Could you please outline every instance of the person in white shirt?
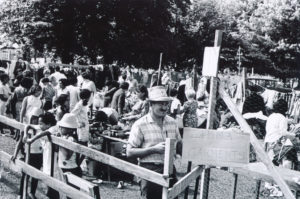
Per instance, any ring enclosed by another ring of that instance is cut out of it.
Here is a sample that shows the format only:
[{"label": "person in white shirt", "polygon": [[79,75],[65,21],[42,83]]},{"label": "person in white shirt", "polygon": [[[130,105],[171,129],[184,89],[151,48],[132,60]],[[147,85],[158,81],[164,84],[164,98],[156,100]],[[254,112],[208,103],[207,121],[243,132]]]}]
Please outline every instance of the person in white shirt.
[{"label": "person in white shirt", "polygon": [[177,89],[171,89],[170,94],[170,98],[171,96],[172,100],[170,108],[170,113],[173,118],[176,119],[176,117],[180,112],[179,113],[181,106],[181,104],[178,98],[177,97],[177,93],[178,93]]},{"label": "person in white shirt", "polygon": [[96,94],[97,90],[94,82],[89,79],[90,78],[90,74],[86,72],[84,72],[83,74],[82,72],[83,81],[80,87],[80,89],[86,89],[90,91],[91,93],[91,95],[88,102],[88,106],[90,107],[92,105],[93,101],[94,94]]},{"label": "person in white shirt", "polygon": [[65,78],[63,79],[67,79],[67,78],[64,74],[60,72],[60,68],[61,67],[57,66],[56,65],[55,72],[49,76],[49,79],[53,80],[54,78],[56,82],[55,86],[58,82],[60,81],[58,80]]},{"label": "person in white shirt", "polygon": [[80,90],[78,86],[77,88],[77,78],[71,78],[69,81],[70,85],[68,87],[67,85],[67,90],[69,93],[69,102],[70,100],[69,111],[71,112],[75,106],[78,101],[80,100],[79,95]]},{"label": "person in white shirt", "polygon": [[266,125],[266,135],[264,140],[265,146],[266,144],[266,149],[271,159],[273,159],[274,155],[273,148],[277,141],[283,136],[294,136],[294,134],[288,132],[288,120],[286,117],[286,113],[288,109],[288,105],[286,101],[282,99],[279,99],[278,101],[273,104],[273,113],[268,117]]}]

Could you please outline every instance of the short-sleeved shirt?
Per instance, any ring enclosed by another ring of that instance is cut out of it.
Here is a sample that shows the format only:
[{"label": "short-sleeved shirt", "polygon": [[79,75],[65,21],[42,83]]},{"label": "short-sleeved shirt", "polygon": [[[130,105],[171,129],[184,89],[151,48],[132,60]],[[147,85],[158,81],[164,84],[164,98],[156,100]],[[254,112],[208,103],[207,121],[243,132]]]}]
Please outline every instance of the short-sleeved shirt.
[{"label": "short-sleeved shirt", "polygon": [[94,82],[90,80],[84,80],[81,85],[80,88],[82,89],[86,89],[90,91],[91,93],[91,95],[89,99],[88,104],[89,106],[92,105],[93,101],[94,94],[98,91],[97,90]]},{"label": "short-sleeved shirt", "polygon": [[[179,140],[181,139],[176,121],[170,116],[165,116],[163,123],[163,128],[160,127],[153,119],[149,113],[135,122],[132,127],[131,130],[128,142],[132,147],[137,148],[147,148],[155,145],[161,142],[165,142],[166,138],[170,138],[174,139]],[[164,154],[154,153],[156,154],[151,154],[142,158],[140,158],[140,162],[147,163],[164,163]]]},{"label": "short-sleeved shirt", "polygon": [[286,117],[283,115],[279,113],[272,113],[268,118],[266,124],[266,134],[264,142],[266,143],[269,142],[269,143],[276,142],[279,138],[287,133],[288,126],[288,122]]},{"label": "short-sleeved shirt", "polygon": [[[36,140],[31,144],[30,153],[35,154],[41,154],[43,151],[41,139],[38,139]],[[31,125],[37,130],[29,129],[27,133],[29,134],[31,138],[40,133],[41,132],[41,128],[40,130],[39,125]]]},{"label": "short-sleeved shirt", "polygon": [[[76,154],[74,151],[71,156],[72,157],[67,158],[65,154],[64,154],[62,150],[63,150],[62,147],[59,147],[58,158],[58,165],[60,168],[69,169],[77,168],[78,166],[76,159]],[[72,142],[76,142],[76,140],[71,136],[62,136],[62,138]]]}]

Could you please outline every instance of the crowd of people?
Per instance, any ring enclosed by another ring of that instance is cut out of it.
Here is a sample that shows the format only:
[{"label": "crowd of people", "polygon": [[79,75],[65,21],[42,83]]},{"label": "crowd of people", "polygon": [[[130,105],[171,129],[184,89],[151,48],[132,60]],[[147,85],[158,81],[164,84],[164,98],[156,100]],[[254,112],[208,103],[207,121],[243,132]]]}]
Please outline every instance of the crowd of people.
[{"label": "crowd of people", "polygon": [[[97,123],[98,134],[115,127],[127,131],[129,136],[126,151],[127,156],[131,158],[138,158],[140,166],[162,173],[163,167],[164,142],[166,138],[173,138],[177,140],[177,145],[180,145],[184,127],[205,128],[208,109],[208,102],[210,85],[207,77],[199,77],[196,86],[194,79],[188,76],[175,84],[168,71],[164,71],[160,81],[154,74],[149,86],[135,79],[130,68],[121,68],[117,78],[111,78],[105,79],[105,83],[102,87],[96,86],[93,77],[93,71],[86,69],[63,68],[57,66],[53,68],[43,67],[43,71],[39,78],[31,71],[25,70],[14,79],[1,70],[0,77],[0,114],[9,117],[26,124],[25,132],[19,132],[12,129],[11,134],[18,142],[12,161],[19,157],[24,158],[25,154],[23,149],[24,143],[31,143],[31,149],[29,163],[37,169],[43,168],[44,172],[49,173],[49,143],[38,138],[45,136],[54,135],[85,146],[94,147],[96,143],[97,134],[92,133],[92,128]],[[289,147],[296,143],[299,129],[297,125],[291,123],[286,114],[288,110],[288,104],[283,99],[279,99],[274,103],[273,110],[266,111],[265,101],[255,87],[249,87],[243,106],[242,114],[255,133],[258,139],[263,139],[268,153],[275,164],[291,169],[296,167],[298,161],[296,147]],[[59,147],[58,166],[63,172],[70,172],[78,176],[82,176],[82,163],[86,158],[64,148]],[[222,100],[218,99],[215,111],[216,118],[214,128],[218,129],[238,128],[237,124]],[[162,194],[159,186],[144,180],[140,183],[142,198],[160,198]],[[36,187],[38,183],[36,179],[32,179],[29,197],[35,198]],[[57,192],[49,187],[47,195],[51,198],[57,198]],[[20,192],[21,196],[24,178],[22,174]],[[255,161],[255,154],[252,150],[251,160]],[[233,92],[228,88],[228,94]],[[180,146],[176,152],[180,153]]]}]

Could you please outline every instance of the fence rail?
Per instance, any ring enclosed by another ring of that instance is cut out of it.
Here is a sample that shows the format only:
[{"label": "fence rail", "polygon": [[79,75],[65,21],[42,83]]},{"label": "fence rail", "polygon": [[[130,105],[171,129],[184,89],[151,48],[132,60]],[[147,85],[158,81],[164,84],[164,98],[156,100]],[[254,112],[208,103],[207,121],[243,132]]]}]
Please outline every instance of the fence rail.
[{"label": "fence rail", "polygon": [[[167,145],[166,153],[164,174],[160,174],[128,162],[119,159],[101,152],[76,143],[68,141],[59,137],[51,136],[51,143],[63,147],[86,156],[99,162],[106,164],[115,168],[160,185],[164,188],[163,195],[163,199],[175,198],[184,190],[188,187],[190,183],[200,176],[203,170],[203,166],[197,166],[179,180],[173,187],[169,187],[169,179],[170,169],[173,162],[170,154],[174,153],[170,150],[174,148],[174,141],[170,139],[167,140]],[[2,162],[8,167],[16,171],[21,171],[42,181],[49,186],[59,191],[60,191],[73,198],[92,198],[85,194],[42,172],[21,161],[17,160],[15,165],[10,160],[11,156],[0,150],[0,162]],[[273,176],[264,164],[260,163],[252,163],[240,168],[229,168],[229,172],[240,175],[251,177],[257,180],[270,181],[274,181]],[[293,190],[300,190],[300,185],[293,181],[294,176],[295,177],[300,179],[300,172],[282,168],[276,167],[278,173]],[[0,122],[11,127],[24,131],[25,125],[12,119],[0,115]],[[48,140],[45,136],[43,139]]]},{"label": "fence rail", "polygon": [[64,193],[68,196],[75,199],[92,199],[94,198],[58,180],[29,165],[24,162],[19,160],[15,160],[15,163],[11,162],[11,155],[8,154],[2,151],[0,151],[0,160],[6,167],[11,169],[15,171],[21,171],[28,175],[29,175],[41,181],[47,185],[48,186],[56,190]]}]

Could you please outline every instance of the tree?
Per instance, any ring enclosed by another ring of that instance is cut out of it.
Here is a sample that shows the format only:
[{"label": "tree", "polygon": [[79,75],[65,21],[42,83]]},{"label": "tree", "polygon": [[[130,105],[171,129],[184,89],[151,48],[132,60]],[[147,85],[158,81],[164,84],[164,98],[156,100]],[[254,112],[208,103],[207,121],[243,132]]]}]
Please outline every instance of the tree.
[{"label": "tree", "polygon": [[[20,1],[14,0],[3,4],[4,10],[0,15],[0,20],[3,25],[3,31],[9,32],[12,37],[25,40],[26,45],[30,45],[36,50],[42,52],[46,48],[50,51],[54,49],[56,54],[62,58],[63,62],[67,63],[73,61],[74,57],[87,56],[94,64],[98,55],[103,55],[105,62],[119,61],[120,63],[131,64],[138,66],[152,67],[158,65],[159,52],[164,52],[166,63],[173,57],[173,49],[177,47],[173,37],[173,30],[175,25],[174,14],[174,10],[180,10],[183,14],[190,0],[178,1],[164,0],[160,1],[154,0],[59,0]],[[8,17],[10,22],[4,23]],[[17,25],[12,24],[11,21],[15,21]]]}]

